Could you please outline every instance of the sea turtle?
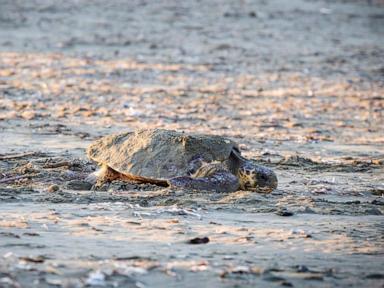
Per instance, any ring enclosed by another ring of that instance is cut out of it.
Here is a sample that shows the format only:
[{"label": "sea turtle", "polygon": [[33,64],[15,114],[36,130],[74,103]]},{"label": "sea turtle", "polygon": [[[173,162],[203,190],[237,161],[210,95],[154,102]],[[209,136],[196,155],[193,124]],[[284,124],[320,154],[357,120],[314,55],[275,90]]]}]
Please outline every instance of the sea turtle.
[{"label": "sea turtle", "polygon": [[237,144],[231,140],[220,136],[193,134],[161,129],[147,129],[106,136],[97,140],[88,147],[87,152],[88,157],[100,165],[101,169],[90,175],[89,179],[93,179],[97,186],[115,180],[137,181],[143,183],[150,183],[165,186],[177,187],[200,190],[209,190],[219,192],[230,192],[242,189],[269,192],[277,187],[277,177],[271,169],[258,165],[242,156]]}]

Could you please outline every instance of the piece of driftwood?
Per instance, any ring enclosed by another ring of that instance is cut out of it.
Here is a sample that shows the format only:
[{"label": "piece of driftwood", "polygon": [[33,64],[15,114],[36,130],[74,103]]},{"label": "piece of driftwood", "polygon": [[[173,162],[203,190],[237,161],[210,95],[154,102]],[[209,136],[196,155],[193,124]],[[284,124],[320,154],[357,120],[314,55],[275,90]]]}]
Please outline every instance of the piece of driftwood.
[{"label": "piece of driftwood", "polygon": [[44,164],[43,168],[57,168],[65,166],[70,167],[72,166],[72,163],[68,161],[61,161],[63,162],[51,163]]},{"label": "piece of driftwood", "polygon": [[21,158],[28,156],[32,156],[38,154],[37,152],[26,152],[24,153],[15,154],[7,155],[0,155],[0,160],[7,160]]},{"label": "piece of driftwood", "polygon": [[32,176],[30,175],[18,175],[20,176],[11,177],[3,179],[0,179],[0,183],[4,183],[11,182],[22,179],[29,178]]}]

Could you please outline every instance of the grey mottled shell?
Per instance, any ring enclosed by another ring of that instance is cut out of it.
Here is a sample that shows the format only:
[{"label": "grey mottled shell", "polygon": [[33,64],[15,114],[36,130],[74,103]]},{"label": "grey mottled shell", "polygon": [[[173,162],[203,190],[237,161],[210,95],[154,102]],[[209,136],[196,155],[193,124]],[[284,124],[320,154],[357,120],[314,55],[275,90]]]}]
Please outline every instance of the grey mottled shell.
[{"label": "grey mottled shell", "polygon": [[87,154],[90,159],[102,164],[106,164],[113,169],[121,173],[156,179],[167,179],[179,176],[186,176],[188,169],[188,164],[190,160],[199,155],[207,162],[216,161],[224,161],[228,159],[233,148],[238,146],[236,143],[226,138],[218,136],[191,134],[183,133],[170,130],[156,129],[149,129],[106,136],[96,141],[89,146],[87,150]]}]

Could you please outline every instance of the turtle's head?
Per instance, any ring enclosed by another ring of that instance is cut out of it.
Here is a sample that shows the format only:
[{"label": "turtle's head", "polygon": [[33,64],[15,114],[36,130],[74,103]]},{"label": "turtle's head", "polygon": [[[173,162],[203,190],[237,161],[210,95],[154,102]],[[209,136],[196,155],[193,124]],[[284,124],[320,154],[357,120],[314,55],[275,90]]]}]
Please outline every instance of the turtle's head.
[{"label": "turtle's head", "polygon": [[277,188],[278,182],[276,174],[270,169],[266,167],[258,165],[250,161],[246,161],[238,168],[238,175],[240,186],[242,190],[251,190],[261,192],[268,192],[268,193]]}]

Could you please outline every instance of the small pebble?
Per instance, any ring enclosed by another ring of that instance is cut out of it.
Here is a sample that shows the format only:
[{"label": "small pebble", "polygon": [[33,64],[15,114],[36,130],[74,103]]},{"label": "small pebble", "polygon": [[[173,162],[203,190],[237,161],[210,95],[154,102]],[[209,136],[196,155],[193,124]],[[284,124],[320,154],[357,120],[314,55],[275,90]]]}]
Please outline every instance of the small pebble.
[{"label": "small pebble", "polygon": [[209,242],[210,241],[208,237],[203,237],[201,238],[198,237],[191,239],[187,242],[190,244],[205,244]]},{"label": "small pebble", "polygon": [[92,184],[86,181],[78,180],[72,180],[68,182],[67,181],[66,187],[67,189],[74,190],[91,190],[92,186]]},{"label": "small pebble", "polygon": [[52,193],[58,191],[60,188],[58,185],[54,184],[52,185],[51,185],[48,187],[47,192]]},{"label": "small pebble", "polygon": [[307,266],[303,265],[297,265],[296,267],[296,271],[299,272],[303,272],[301,273],[305,272],[308,272],[309,270]]},{"label": "small pebble", "polygon": [[256,12],[252,11],[251,12],[250,11],[248,15],[250,16],[248,17],[257,18],[257,16]]},{"label": "small pebble", "polygon": [[282,209],[278,209],[275,214],[279,216],[285,216],[283,217],[292,216],[295,214],[293,212],[288,210],[285,208],[280,208]]}]

